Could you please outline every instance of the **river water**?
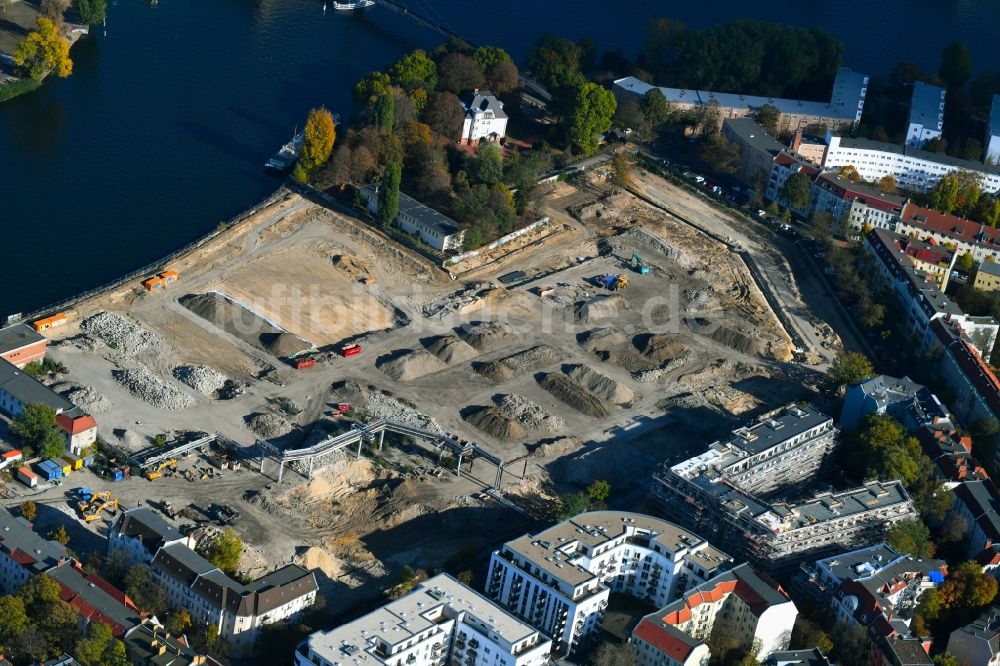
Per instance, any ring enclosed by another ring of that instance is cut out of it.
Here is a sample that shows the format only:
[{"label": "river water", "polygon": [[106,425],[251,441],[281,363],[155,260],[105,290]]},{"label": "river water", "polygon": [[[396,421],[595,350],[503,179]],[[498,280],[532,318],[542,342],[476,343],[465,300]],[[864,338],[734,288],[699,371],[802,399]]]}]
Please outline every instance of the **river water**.
[{"label": "river water", "polygon": [[[100,284],[165,255],[266,196],[279,184],[262,172],[262,164],[302,123],[308,108],[322,104],[349,116],[352,84],[370,70],[384,67],[412,48],[434,46],[442,38],[380,7],[348,15],[323,10],[323,0],[161,0],[153,7],[145,0],[109,0],[107,35],[99,30],[73,47],[74,73],[69,79],[48,81],[38,92],[0,106],[0,226],[7,240],[0,249],[0,316],[30,310]],[[545,31],[576,38],[591,35],[602,49],[621,49],[632,57],[641,43],[644,23],[665,14],[696,27],[740,17],[824,26],[845,44],[845,63],[867,72],[882,73],[908,57],[933,70],[943,46],[957,37],[969,43],[977,68],[1000,69],[1000,15],[995,0],[776,1],[759,3],[718,0],[712,3],[602,2],[587,0],[511,0],[499,3],[471,3],[466,0],[408,0],[412,9],[432,13],[473,43],[496,43],[518,58]]]}]

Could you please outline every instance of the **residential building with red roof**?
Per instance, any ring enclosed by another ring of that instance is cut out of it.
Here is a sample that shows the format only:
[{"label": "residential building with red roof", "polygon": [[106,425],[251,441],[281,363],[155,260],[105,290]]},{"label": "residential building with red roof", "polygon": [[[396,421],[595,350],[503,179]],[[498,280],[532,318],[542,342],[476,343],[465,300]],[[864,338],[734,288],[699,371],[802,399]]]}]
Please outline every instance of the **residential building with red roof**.
[{"label": "residential building with red roof", "polygon": [[82,450],[94,444],[97,438],[97,425],[95,420],[91,415],[83,413],[78,407],[68,412],[57,415],[56,424],[64,432],[67,442],[67,450],[74,455],[80,455]]},{"label": "residential building with red roof", "polygon": [[798,611],[786,592],[772,578],[756,571],[745,563],[703,583],[662,609],[644,617],[632,632],[630,643],[634,646],[640,666],[693,666],[705,663],[712,656],[708,644],[715,634],[724,634],[731,641],[746,649],[759,643],[761,656],[787,649]]},{"label": "residential building with red roof", "polygon": [[919,429],[916,434],[924,452],[936,465],[938,477],[946,487],[953,488],[964,481],[989,479],[987,472],[973,455],[973,441],[971,437],[960,434],[950,422],[925,426]]},{"label": "residential building with red roof", "polygon": [[31,363],[41,361],[45,358],[47,346],[47,339],[26,324],[14,324],[0,329],[0,357],[19,368],[22,368]]},{"label": "residential building with red roof", "polygon": [[815,204],[812,197],[807,205],[797,208],[791,207],[781,194],[786,182],[793,174],[801,172],[806,175],[811,183],[819,173],[821,169],[807,160],[786,149],[773,158],[773,164],[768,177],[765,192],[765,198],[789,208],[801,217],[809,218]]},{"label": "residential building with red roof", "polygon": [[1000,230],[953,215],[907,203],[895,232],[926,241],[933,238],[938,244],[951,248],[957,254],[971,253],[976,262],[982,262],[987,260],[1000,261]]},{"label": "residential building with red roof", "polygon": [[831,214],[834,234],[843,237],[857,238],[866,226],[894,231],[901,217],[906,202],[905,198],[895,194],[887,194],[872,186],[865,183],[855,183],[841,176],[836,171],[824,171],[818,175],[813,184],[814,211]]}]

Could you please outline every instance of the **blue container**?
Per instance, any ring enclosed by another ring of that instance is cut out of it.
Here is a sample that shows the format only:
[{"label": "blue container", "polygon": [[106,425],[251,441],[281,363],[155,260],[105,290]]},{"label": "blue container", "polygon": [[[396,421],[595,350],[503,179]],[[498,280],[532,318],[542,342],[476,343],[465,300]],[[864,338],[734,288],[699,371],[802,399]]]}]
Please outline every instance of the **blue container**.
[{"label": "blue container", "polygon": [[56,478],[61,478],[63,475],[63,466],[51,460],[44,461],[49,463],[56,473]]},{"label": "blue container", "polygon": [[120,469],[112,469],[111,472],[111,476],[113,481],[119,481],[123,479],[124,475],[123,471]]},{"label": "blue container", "polygon": [[51,481],[61,476],[61,469],[59,469],[53,464],[48,461],[42,461],[34,466],[39,475],[47,481]]}]

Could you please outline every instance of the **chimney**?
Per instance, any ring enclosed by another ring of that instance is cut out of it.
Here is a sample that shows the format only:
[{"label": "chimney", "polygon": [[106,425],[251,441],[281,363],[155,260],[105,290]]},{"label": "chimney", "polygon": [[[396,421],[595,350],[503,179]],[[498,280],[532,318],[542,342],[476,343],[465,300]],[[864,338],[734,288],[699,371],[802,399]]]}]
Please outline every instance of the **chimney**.
[{"label": "chimney", "polygon": [[473,89],[474,94],[478,94],[480,91],[480,89],[478,87]]},{"label": "chimney", "polygon": [[791,146],[791,150],[794,152],[798,152],[802,142],[803,135],[801,130],[797,130],[794,135]]}]

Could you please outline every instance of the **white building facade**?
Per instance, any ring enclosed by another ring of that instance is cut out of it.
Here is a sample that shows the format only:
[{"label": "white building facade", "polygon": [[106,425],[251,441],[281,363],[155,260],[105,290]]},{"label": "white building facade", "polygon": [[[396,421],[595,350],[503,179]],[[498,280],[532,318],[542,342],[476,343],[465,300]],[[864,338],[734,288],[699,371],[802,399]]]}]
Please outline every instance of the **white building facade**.
[{"label": "white building facade", "polygon": [[944,88],[930,85],[921,81],[915,81],[911,103],[906,140],[906,145],[921,149],[925,142],[942,136],[946,92]]},{"label": "white building facade", "polygon": [[990,164],[1000,164],[1000,95],[994,95],[986,135],[984,161]]},{"label": "white building facade", "polygon": [[514,614],[551,636],[555,654],[569,654],[600,626],[611,591],[623,593],[659,606],[665,605],[686,591],[729,567],[732,559],[695,535],[666,521],[635,513],[603,511],[581,514],[535,535],[527,535],[506,544],[492,555],[486,589],[487,595]]},{"label": "white building facade", "polygon": [[460,143],[465,144],[477,145],[480,141],[487,141],[498,142],[505,137],[508,117],[503,108],[503,103],[489,92],[476,90],[465,98],[462,103],[465,115]]},{"label": "white building facade", "polygon": [[421,583],[411,592],[354,621],[325,632],[315,632],[299,645],[295,652],[295,666],[346,666],[350,664],[368,664],[384,666],[443,666],[448,663],[466,666],[542,666],[550,661],[551,641],[535,628],[519,620],[488,599],[446,574],[441,574]]}]

